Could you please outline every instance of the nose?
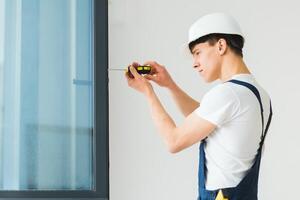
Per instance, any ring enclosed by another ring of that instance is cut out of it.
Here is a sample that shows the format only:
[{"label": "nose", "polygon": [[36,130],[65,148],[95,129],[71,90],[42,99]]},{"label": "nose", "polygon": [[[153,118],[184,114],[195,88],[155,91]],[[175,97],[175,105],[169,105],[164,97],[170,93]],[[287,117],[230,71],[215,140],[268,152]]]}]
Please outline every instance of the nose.
[{"label": "nose", "polygon": [[196,58],[193,63],[193,67],[194,69],[200,66],[199,65],[199,64],[196,60]]}]

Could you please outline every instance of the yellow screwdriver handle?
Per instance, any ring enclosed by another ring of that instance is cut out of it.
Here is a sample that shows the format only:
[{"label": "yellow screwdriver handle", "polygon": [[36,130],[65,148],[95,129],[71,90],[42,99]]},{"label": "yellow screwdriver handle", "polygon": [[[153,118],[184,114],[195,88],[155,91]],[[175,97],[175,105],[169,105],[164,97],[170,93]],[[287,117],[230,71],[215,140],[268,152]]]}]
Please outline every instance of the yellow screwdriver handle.
[{"label": "yellow screwdriver handle", "polygon": [[[153,68],[149,65],[143,65],[139,66],[134,66],[138,73],[141,74],[150,74],[152,69]],[[131,66],[129,66],[126,71],[128,74],[130,78],[134,78],[134,77],[131,72],[129,68]]]}]

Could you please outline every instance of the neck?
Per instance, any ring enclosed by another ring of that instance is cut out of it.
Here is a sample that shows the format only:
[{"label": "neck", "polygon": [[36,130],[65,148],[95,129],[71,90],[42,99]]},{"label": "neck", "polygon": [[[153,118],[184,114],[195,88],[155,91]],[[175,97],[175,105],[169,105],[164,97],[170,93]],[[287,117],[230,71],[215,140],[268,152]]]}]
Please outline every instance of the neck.
[{"label": "neck", "polygon": [[231,77],[237,74],[250,74],[250,72],[243,60],[242,57],[237,56],[235,55],[231,55],[231,56],[224,58],[221,68],[220,75],[220,79],[223,83],[224,82],[231,79]]}]

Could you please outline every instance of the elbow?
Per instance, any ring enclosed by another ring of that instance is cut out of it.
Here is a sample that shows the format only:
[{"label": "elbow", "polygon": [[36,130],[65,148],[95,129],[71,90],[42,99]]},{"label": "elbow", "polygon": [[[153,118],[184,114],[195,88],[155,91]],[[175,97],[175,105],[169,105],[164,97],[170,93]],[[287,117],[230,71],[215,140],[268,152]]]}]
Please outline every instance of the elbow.
[{"label": "elbow", "polygon": [[169,153],[174,154],[175,154],[181,151],[181,149],[176,145],[169,145],[169,149],[168,147]]},{"label": "elbow", "polygon": [[175,149],[171,148],[169,148],[169,153],[174,154],[178,153],[179,152]]},{"label": "elbow", "polygon": [[[171,154],[174,154],[179,152],[183,149],[182,147],[184,146],[181,137],[178,137],[179,134],[176,132],[172,132],[174,133],[171,135],[175,136],[170,140],[169,139],[167,143],[168,145],[168,149]],[[176,131],[176,129],[174,130]]]}]

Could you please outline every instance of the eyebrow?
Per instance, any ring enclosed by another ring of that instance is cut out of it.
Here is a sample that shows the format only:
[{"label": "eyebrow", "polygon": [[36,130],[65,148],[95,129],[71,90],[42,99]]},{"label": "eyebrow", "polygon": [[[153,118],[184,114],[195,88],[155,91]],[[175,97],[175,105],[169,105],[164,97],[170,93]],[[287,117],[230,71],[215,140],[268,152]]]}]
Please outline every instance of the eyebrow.
[{"label": "eyebrow", "polygon": [[196,53],[194,52],[200,49],[196,48],[192,50],[192,54]]}]

